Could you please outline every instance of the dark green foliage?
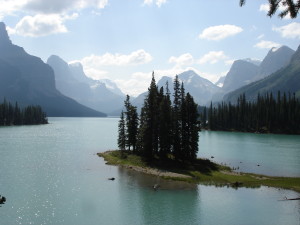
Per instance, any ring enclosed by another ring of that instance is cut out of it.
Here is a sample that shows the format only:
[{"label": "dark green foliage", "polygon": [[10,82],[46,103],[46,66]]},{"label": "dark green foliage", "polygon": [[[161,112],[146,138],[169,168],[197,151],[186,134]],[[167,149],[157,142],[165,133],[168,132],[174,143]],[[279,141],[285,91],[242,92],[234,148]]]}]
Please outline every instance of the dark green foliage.
[{"label": "dark green foliage", "polygon": [[236,105],[232,105],[231,103],[225,103],[223,102],[216,107],[212,108],[212,104],[209,110],[210,114],[209,119],[208,128],[212,130],[231,130],[248,132],[273,133],[300,134],[300,101],[295,96],[295,94],[291,95],[290,92],[287,96],[285,93],[281,96],[279,91],[276,98],[274,98],[272,93],[262,96],[258,94],[256,102],[246,100],[245,93],[239,97]]},{"label": "dark green foliage", "polygon": [[17,102],[16,102],[14,107],[10,102],[6,102],[5,98],[2,104],[0,104],[0,126],[22,125],[30,125],[43,124],[47,124],[48,122],[46,114],[45,114],[40,106],[28,106],[24,108],[21,110],[19,107]]},{"label": "dark green foliage", "polygon": [[136,107],[132,105],[130,101],[130,97],[127,95],[125,102],[124,101],[126,111],[125,114],[126,115],[125,122],[126,127],[125,132],[125,140],[126,146],[129,151],[132,145],[134,152],[136,149],[137,138],[138,120],[138,116]]},{"label": "dark green foliage", "polygon": [[207,128],[207,120],[208,122],[207,113],[207,108],[205,107],[200,107],[202,106],[198,107],[198,109],[200,120],[200,126],[206,128]]},{"label": "dark green foliage", "polygon": [[[166,93],[164,93],[164,89],[163,87],[158,90],[153,73],[151,84],[148,90],[148,94],[144,101],[139,120],[139,127],[135,126],[132,130],[136,134],[135,143],[130,145],[127,144],[127,149],[130,150],[130,146],[136,145],[136,152],[142,156],[148,161],[151,161],[155,158],[159,158],[164,161],[168,159],[171,155],[178,161],[191,161],[195,159],[198,149],[198,143],[200,127],[200,124],[197,106],[189,92],[185,95],[183,84],[180,86],[177,76],[174,82],[175,91],[173,107],[170,98],[170,93],[168,88],[168,84],[166,84]],[[122,149],[123,137],[123,123],[125,126],[125,130],[129,130],[130,123],[126,119],[124,123],[121,113],[121,118],[119,122],[119,137],[118,141],[120,150]],[[125,107],[128,111],[132,106],[129,102],[129,95],[125,103]],[[125,135],[127,143],[128,143],[128,136]]]},{"label": "dark green foliage", "polygon": [[193,160],[196,159],[197,154],[198,150],[198,143],[200,127],[199,115],[198,114],[197,105],[194,101],[192,96],[188,93],[187,94],[185,98],[185,105],[186,109],[185,114],[186,118],[185,119],[184,129],[183,143],[182,149],[184,150],[185,154],[185,158],[189,160]]},{"label": "dark green foliage", "polygon": [[173,154],[175,157],[176,158],[180,158],[181,152],[180,132],[181,128],[180,118],[181,96],[181,92],[180,85],[177,74],[174,80],[174,92],[173,96],[174,96],[172,113],[172,117],[173,133]]},{"label": "dark green foliage", "polygon": [[126,144],[126,135],[124,115],[124,113],[122,110],[120,120],[118,126],[118,146],[120,150],[125,150]]},{"label": "dark green foliage", "polygon": [[[296,18],[298,14],[300,7],[300,0],[295,1],[291,0],[269,0],[269,10],[267,15],[271,17],[272,16],[273,16],[281,4],[287,8],[284,11],[280,12],[279,17],[283,18],[289,14],[291,18]],[[246,0],[240,0],[240,6],[242,6],[245,4]]]},{"label": "dark green foliage", "polygon": [[168,82],[166,85],[166,95],[164,95],[163,91],[163,87],[161,90],[162,98],[159,105],[159,111],[158,126],[159,133],[158,131],[159,145],[159,150],[160,148],[159,154],[160,158],[164,159],[171,153],[172,139],[172,106],[170,98],[170,95],[168,87]]},{"label": "dark green foliage", "polygon": [[158,102],[161,97],[158,92],[154,76],[153,74],[151,83],[148,89],[148,94],[144,101],[144,105],[141,112],[141,125],[139,130],[140,142],[140,147],[139,151],[144,157],[150,160],[152,159],[154,155],[158,153],[158,113],[159,102]]}]

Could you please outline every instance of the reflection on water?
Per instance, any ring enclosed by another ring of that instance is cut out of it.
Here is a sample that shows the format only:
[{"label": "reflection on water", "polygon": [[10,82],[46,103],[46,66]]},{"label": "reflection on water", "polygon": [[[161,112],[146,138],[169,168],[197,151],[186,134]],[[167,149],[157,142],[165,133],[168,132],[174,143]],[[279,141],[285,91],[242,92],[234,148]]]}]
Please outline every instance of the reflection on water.
[{"label": "reflection on water", "polygon": [[157,184],[158,186],[158,190],[197,190],[197,185],[195,184],[184,182],[167,180],[157,176],[150,175],[135,171],[134,170],[122,167],[118,167],[118,171],[120,176],[126,176],[126,185],[127,185],[132,188],[142,187],[148,189],[155,191],[156,190],[152,187]]},{"label": "reflection on water", "polygon": [[[121,180],[119,181],[125,183],[126,188],[122,185],[119,190],[122,197],[127,200],[122,201],[122,210],[129,213],[127,210],[132,210],[136,213],[141,224],[197,224],[199,204],[198,186],[194,184],[189,184],[184,182],[170,181],[165,180],[158,177],[145,174],[128,169],[119,167],[118,174]],[[156,192],[153,188],[153,184],[159,184],[160,187]],[[135,220],[127,224],[137,224]]]}]

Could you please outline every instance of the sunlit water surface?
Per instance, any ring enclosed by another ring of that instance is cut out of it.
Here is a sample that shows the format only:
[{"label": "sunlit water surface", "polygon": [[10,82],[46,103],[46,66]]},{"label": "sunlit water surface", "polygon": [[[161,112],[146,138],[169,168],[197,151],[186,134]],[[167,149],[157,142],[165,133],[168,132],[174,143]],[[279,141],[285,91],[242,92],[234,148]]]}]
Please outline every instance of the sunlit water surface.
[{"label": "sunlit water surface", "polygon": [[[10,127],[0,128],[0,194],[7,198],[6,204],[0,205],[0,225],[27,224],[82,225],[91,225],[98,224],[111,225],[170,224],[202,224],[245,225],[258,224],[263,225],[300,224],[300,201],[277,201],[286,197],[290,198],[299,197],[298,193],[290,191],[265,187],[254,189],[241,188],[237,190],[230,188],[220,188],[209,186],[174,183],[113,166],[109,166],[95,153],[116,148],[118,118],[50,118],[50,125]],[[299,136],[275,135],[262,135],[205,131],[201,133],[199,144],[199,156],[209,158],[213,156],[215,161],[222,162],[245,171],[272,175],[299,176],[300,160],[300,143]],[[160,183],[162,188],[158,191],[154,191],[151,187],[154,183]],[[108,177],[115,177],[116,181],[108,181]]]}]

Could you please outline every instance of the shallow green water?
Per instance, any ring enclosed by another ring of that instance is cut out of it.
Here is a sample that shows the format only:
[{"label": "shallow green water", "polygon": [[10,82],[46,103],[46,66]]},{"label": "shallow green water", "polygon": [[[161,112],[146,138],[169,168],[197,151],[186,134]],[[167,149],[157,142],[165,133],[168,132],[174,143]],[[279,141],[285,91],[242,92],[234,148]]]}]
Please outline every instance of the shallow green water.
[{"label": "shallow green water", "polygon": [[[300,196],[295,192],[264,187],[257,189],[242,189],[221,188],[199,185],[184,185],[180,183],[172,183],[116,167],[106,165],[102,159],[95,155],[98,152],[116,148],[117,125],[118,119],[110,118],[50,118],[51,124],[39,126],[28,126],[0,128],[0,194],[7,198],[7,203],[0,206],[0,224],[6,225],[25,224],[61,224],[65,225],[98,224],[208,224],[292,224],[300,224],[300,201],[278,201],[286,196],[290,198]],[[256,136],[238,133],[202,132],[200,142],[200,156],[209,157],[214,154],[214,160],[223,160],[229,164],[240,163],[245,165],[242,169],[251,171],[252,164],[261,163],[259,171],[263,173],[271,173],[275,170],[281,171],[287,175],[299,175],[299,136],[293,136]],[[258,150],[259,146],[271,146],[276,138],[275,150]],[[153,191],[151,187],[154,183],[160,183],[162,188],[158,191]],[[115,177],[116,181],[107,181],[108,177]],[[284,153],[277,149],[278,144],[284,149]],[[248,143],[256,149],[246,147]],[[235,144],[239,147],[232,149]],[[294,159],[293,166],[289,166]]]}]

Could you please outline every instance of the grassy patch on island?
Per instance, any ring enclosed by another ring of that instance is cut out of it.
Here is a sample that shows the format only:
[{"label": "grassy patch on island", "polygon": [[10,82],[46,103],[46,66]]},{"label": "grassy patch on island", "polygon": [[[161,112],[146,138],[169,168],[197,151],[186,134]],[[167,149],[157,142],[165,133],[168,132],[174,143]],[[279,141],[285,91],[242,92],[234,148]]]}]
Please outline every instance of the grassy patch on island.
[{"label": "grassy patch on island", "polygon": [[146,173],[160,176],[166,179],[185,181],[187,182],[196,183],[219,186],[230,186],[234,188],[243,187],[256,188],[262,186],[267,186],[288,189],[300,192],[300,177],[275,177],[246,173],[238,173],[233,171],[228,167],[214,163],[207,159],[197,159],[193,162],[188,163],[175,161],[171,157],[163,161],[158,159],[155,159],[150,162],[144,161],[142,157],[127,151],[106,151],[108,152],[98,153],[98,156],[103,157],[108,164],[113,165],[120,165]]}]

